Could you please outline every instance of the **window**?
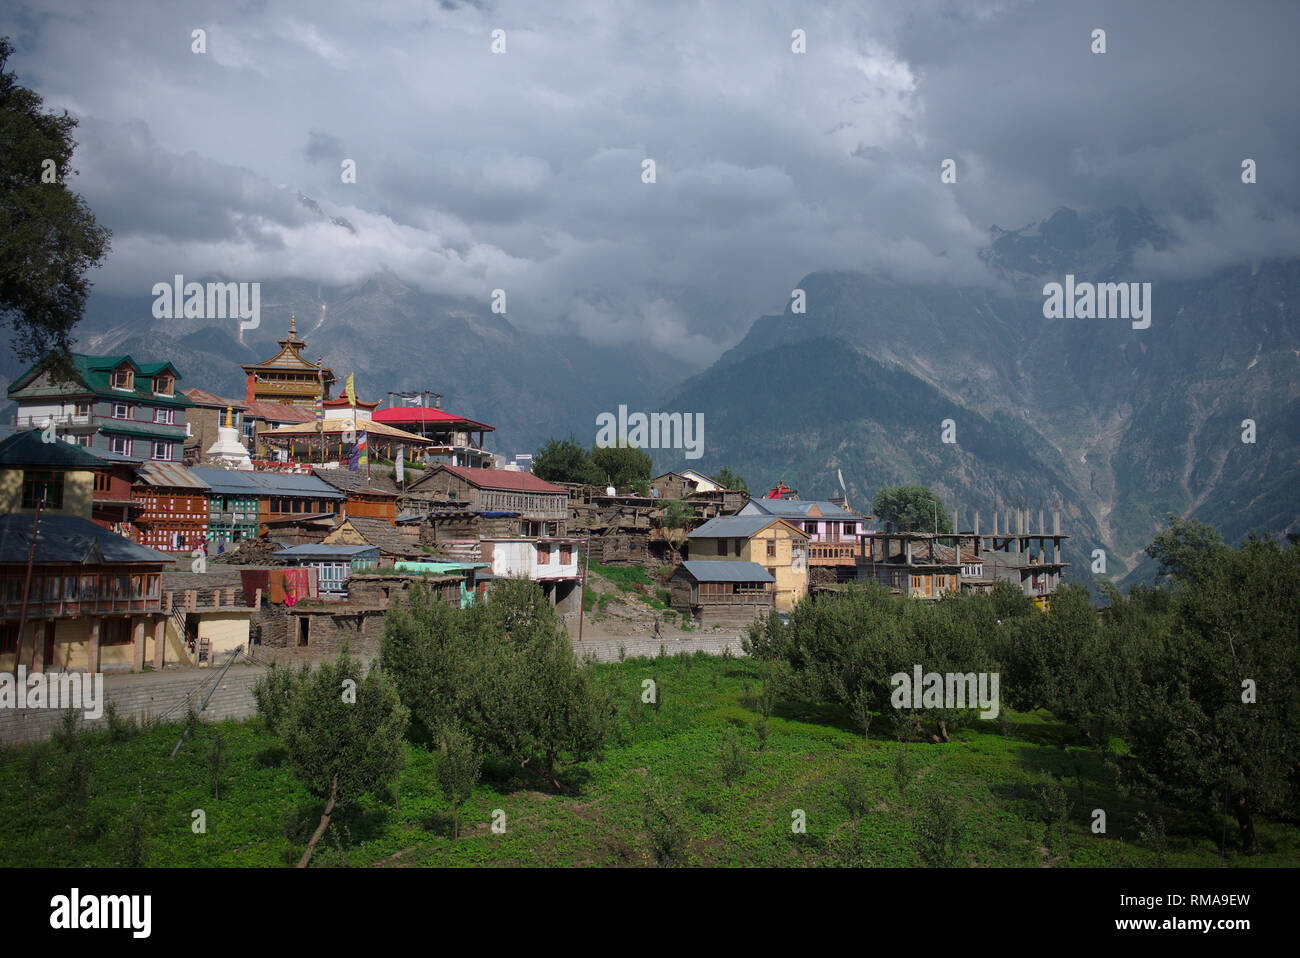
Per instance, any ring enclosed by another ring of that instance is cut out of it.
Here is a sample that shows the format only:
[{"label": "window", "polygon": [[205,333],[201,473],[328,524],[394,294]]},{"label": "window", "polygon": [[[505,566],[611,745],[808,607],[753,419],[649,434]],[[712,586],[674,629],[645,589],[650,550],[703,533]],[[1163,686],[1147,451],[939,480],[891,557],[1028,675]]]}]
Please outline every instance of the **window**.
[{"label": "window", "polygon": [[550,548],[549,544],[539,544],[537,548],[537,564],[542,565],[550,563]]},{"label": "window", "polygon": [[109,618],[102,621],[100,632],[100,646],[117,646],[131,644],[132,640],[131,629],[131,620],[127,618]]},{"label": "window", "polygon": [[75,404],[75,415],[79,417],[88,417],[91,413],[91,403],[88,401],[77,401]]},{"label": "window", "polygon": [[766,556],[773,559],[776,555],[776,545],[775,540],[769,539],[766,543]]},{"label": "window", "polygon": [[107,492],[110,490],[111,476],[109,472],[96,472],[94,475],[94,492]]},{"label": "window", "polygon": [[738,538],[734,540],[733,550],[735,557],[740,557],[742,553],[742,539]]},{"label": "window", "polygon": [[911,585],[912,589],[919,590],[923,588],[923,577],[919,575],[911,575]]},{"label": "window", "polygon": [[116,419],[127,420],[131,419],[131,412],[129,404],[115,403],[112,408],[112,418]]},{"label": "window", "polygon": [[22,508],[33,509],[41,502],[44,509],[62,509],[64,474],[59,472],[24,470],[23,479]]},{"label": "window", "polygon": [[157,394],[169,396],[173,394],[173,379],[169,376],[159,376],[154,379],[153,391]]},{"label": "window", "polygon": [[0,654],[11,654],[17,651],[19,631],[19,624],[15,621],[0,622]]},{"label": "window", "polygon": [[134,388],[133,375],[133,371],[126,367],[122,367],[114,371],[111,378],[111,384],[113,388],[130,390]]},{"label": "window", "polygon": [[777,571],[775,567],[767,567],[766,570],[775,579],[776,575],[776,571]]},{"label": "window", "polygon": [[161,424],[174,424],[174,409],[155,408],[154,413],[154,422]]},{"label": "window", "polygon": [[123,455],[130,456],[132,448],[132,441],[124,437],[110,437],[110,451]]},{"label": "window", "polygon": [[153,452],[152,458],[156,460],[171,461],[173,457],[171,442],[159,441],[152,442]]},{"label": "window", "polygon": [[560,556],[559,560],[561,564],[569,564],[572,560],[572,547],[566,544],[560,547]]}]

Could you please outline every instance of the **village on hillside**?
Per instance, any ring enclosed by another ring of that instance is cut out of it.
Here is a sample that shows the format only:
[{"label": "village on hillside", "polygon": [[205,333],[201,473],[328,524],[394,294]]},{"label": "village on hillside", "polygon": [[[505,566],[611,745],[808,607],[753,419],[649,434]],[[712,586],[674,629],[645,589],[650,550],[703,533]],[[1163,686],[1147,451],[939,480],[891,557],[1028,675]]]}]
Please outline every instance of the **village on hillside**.
[{"label": "village on hillside", "polygon": [[[239,399],[181,387],[183,372],[170,363],[139,363],[129,356],[73,355],[73,374],[55,377],[40,363],[16,379],[7,392],[18,413],[0,435],[0,574],[4,579],[0,631],[0,669],[106,672],[211,666],[240,652],[267,660],[276,655],[310,659],[342,651],[376,655],[387,610],[417,581],[459,607],[491,600],[494,584],[519,576],[536,582],[571,635],[736,630],[768,612],[789,613],[799,601],[863,579],[923,601],[1011,581],[1045,610],[1062,577],[1060,514],[1007,509],[983,528],[977,511],[963,531],[954,510],[952,533],[901,531],[853,508],[844,499],[804,500],[777,478],[767,493],[751,497],[692,469],[663,473],[640,490],[545,481],[527,471],[528,455],[509,463],[484,447],[492,426],[443,409],[437,394],[388,392],[386,402],[358,397],[351,375],[337,397],[335,372],[306,358],[293,319],[276,355],[244,367],[248,391]],[[640,596],[643,615],[592,624],[591,565],[656,569],[657,578]]]}]

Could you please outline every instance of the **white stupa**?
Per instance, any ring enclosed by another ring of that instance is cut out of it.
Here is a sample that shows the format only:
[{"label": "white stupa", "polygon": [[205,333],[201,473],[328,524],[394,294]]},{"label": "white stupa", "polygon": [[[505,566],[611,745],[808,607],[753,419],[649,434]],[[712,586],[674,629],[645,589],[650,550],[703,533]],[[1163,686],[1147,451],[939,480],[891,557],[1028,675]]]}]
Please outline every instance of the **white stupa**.
[{"label": "white stupa", "polygon": [[218,439],[206,452],[206,457],[213,465],[223,468],[251,471],[253,467],[248,451],[238,438],[238,431],[232,426],[232,407],[227,406],[226,425],[218,427]]}]

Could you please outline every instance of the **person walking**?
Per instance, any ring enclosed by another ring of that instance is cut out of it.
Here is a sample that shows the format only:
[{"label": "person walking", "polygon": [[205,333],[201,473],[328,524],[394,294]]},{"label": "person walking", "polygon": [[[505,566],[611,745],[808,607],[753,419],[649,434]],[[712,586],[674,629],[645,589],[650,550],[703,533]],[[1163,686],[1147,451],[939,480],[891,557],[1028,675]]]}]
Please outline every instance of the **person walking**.
[{"label": "person walking", "polygon": [[656,615],[654,623],[654,638],[658,641],[661,637],[661,630],[660,617]]}]

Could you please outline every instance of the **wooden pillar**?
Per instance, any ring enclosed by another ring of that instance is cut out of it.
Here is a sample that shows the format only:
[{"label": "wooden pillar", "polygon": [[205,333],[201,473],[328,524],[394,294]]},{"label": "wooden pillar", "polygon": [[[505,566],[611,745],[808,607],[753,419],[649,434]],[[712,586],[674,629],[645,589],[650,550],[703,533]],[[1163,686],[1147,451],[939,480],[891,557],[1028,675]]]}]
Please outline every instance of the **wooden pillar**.
[{"label": "wooden pillar", "polygon": [[160,670],[164,667],[165,657],[166,625],[167,617],[159,615],[154,622],[154,643],[153,666],[155,670]]},{"label": "wooden pillar", "polygon": [[33,661],[33,673],[40,673],[45,671],[44,654],[45,643],[44,639],[46,630],[48,626],[46,621],[37,619],[33,633],[34,644]]},{"label": "wooden pillar", "polygon": [[133,655],[132,670],[137,673],[143,672],[145,647],[145,621],[143,617],[135,617],[132,621],[132,637]]},{"label": "wooden pillar", "polygon": [[95,616],[90,619],[90,634],[88,646],[87,671],[91,673],[99,673],[100,655],[100,636],[102,617]]}]

